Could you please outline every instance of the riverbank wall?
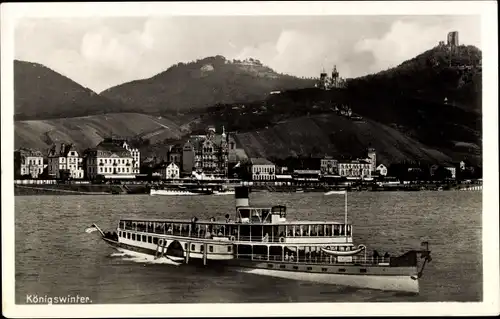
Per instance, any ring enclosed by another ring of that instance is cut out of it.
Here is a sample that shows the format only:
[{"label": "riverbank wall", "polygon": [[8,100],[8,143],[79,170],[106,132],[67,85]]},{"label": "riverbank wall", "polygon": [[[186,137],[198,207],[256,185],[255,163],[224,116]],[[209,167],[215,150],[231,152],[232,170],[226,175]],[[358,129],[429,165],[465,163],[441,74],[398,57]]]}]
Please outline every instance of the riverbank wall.
[{"label": "riverbank wall", "polygon": [[144,185],[113,185],[91,184],[64,184],[42,185],[20,185],[14,184],[14,195],[17,196],[40,195],[91,195],[130,194],[149,194],[149,188]]}]

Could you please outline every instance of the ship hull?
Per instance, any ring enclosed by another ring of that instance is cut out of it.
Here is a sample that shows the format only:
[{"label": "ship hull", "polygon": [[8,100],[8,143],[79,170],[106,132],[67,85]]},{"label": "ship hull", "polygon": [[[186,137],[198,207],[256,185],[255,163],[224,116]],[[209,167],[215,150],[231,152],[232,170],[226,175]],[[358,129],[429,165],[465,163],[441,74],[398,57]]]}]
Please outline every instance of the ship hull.
[{"label": "ship hull", "polygon": [[[301,281],[332,285],[336,285],[360,288],[403,292],[419,294],[419,281],[411,278],[417,273],[417,268],[413,266],[396,267],[376,265],[351,265],[302,263],[267,261],[260,261],[240,259],[233,259],[231,260],[209,260],[207,266],[218,267],[222,267],[250,274]],[[136,246],[114,241],[106,238],[102,238],[106,243],[118,250],[125,253],[128,251],[153,256],[156,254],[156,250]],[[202,263],[202,259],[192,256],[188,263]],[[181,263],[181,259],[171,256],[165,256],[166,258]]]},{"label": "ship hull", "polygon": [[259,268],[240,267],[236,270],[251,274],[302,281],[324,284],[345,286],[359,288],[403,292],[417,294],[419,293],[419,284],[418,280],[413,280],[410,275],[371,275],[349,274],[318,273],[294,271],[287,271]]}]

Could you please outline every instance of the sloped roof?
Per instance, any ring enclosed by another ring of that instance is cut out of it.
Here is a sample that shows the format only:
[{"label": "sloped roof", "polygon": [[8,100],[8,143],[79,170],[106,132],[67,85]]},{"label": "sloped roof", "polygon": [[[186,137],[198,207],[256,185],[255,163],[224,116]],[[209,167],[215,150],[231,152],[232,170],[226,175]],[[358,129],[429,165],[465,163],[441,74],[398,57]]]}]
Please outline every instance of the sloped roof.
[{"label": "sloped roof", "polygon": [[252,165],[273,165],[275,164],[265,158],[250,158],[250,161]]},{"label": "sloped roof", "polygon": [[16,152],[17,152],[23,157],[43,157],[43,153],[37,150],[26,148],[20,148],[15,151]]},{"label": "sloped roof", "polygon": [[80,153],[73,144],[69,143],[68,144],[64,143],[59,143],[61,144],[54,144],[50,150],[49,148],[48,155],[50,157],[56,157],[60,156],[67,157],[70,151],[75,151],[78,153]]},{"label": "sloped roof", "polygon": [[109,156],[113,154],[115,154],[120,157],[132,157],[132,156],[129,151],[125,149],[121,146],[113,142],[103,141],[96,146],[95,149],[101,151],[105,154]]}]

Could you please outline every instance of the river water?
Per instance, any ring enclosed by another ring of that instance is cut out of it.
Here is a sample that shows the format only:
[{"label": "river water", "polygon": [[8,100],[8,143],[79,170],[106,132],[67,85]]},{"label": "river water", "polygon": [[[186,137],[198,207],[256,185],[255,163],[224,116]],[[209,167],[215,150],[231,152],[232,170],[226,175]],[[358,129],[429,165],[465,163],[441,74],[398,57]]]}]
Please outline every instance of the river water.
[{"label": "river water", "polygon": [[[84,230],[94,222],[104,230],[114,230],[120,217],[168,218],[215,217],[222,219],[227,212],[234,212],[234,196],[208,196],[186,197],[135,195],[16,196],[15,201],[15,277],[16,303],[27,303],[27,295],[50,296],[80,295],[89,297],[92,303],[192,303],[247,302],[328,302],[394,301],[399,302],[424,301],[481,301],[483,296],[481,228],[482,192],[369,192],[349,193],[349,222],[353,223],[355,244],[366,244],[369,252],[375,249],[383,254],[387,251],[393,256],[410,249],[419,249],[421,241],[429,241],[433,259],[426,267],[420,283],[420,294],[416,295],[309,283],[229,271],[222,272],[215,269],[191,265],[178,266],[153,262],[119,253],[100,240],[98,233],[87,234]],[[344,221],[344,197],[339,195],[326,196],[321,193],[298,193],[294,194],[257,192],[250,195],[250,202],[255,205],[284,204],[288,206],[288,220],[329,220]]]}]

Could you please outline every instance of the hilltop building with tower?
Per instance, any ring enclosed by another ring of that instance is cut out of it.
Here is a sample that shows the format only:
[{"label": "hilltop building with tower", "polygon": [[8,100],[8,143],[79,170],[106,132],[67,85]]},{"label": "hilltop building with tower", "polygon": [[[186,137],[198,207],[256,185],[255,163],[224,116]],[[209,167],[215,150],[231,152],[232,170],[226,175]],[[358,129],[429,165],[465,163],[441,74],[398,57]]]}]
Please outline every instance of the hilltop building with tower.
[{"label": "hilltop building with tower", "polygon": [[455,48],[459,46],[459,35],[458,31],[450,31],[447,36],[447,41],[445,45],[445,41],[439,41],[438,46],[441,47],[446,47],[447,49],[451,49]]},{"label": "hilltop building with tower", "polygon": [[320,73],[320,77],[318,82],[315,87],[317,87],[324,90],[329,90],[333,88],[345,88],[346,84],[346,82],[344,78],[340,77],[338,70],[337,72],[336,64],[333,69],[330,78],[328,75],[324,70]]}]

